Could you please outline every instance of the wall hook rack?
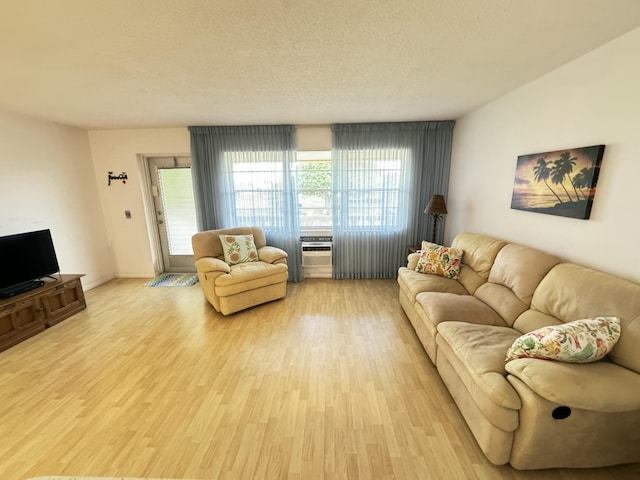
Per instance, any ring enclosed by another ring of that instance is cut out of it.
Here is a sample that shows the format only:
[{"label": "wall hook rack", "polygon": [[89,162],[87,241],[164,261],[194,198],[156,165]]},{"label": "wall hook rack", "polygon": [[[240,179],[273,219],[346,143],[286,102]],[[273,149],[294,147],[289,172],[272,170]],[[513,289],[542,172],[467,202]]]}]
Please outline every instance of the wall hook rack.
[{"label": "wall hook rack", "polygon": [[121,172],[120,174],[116,175],[113,174],[113,171],[109,171],[108,174],[108,184],[110,187],[112,179],[113,180],[121,180],[123,184],[126,184],[127,178],[128,180],[127,173],[125,172]]}]

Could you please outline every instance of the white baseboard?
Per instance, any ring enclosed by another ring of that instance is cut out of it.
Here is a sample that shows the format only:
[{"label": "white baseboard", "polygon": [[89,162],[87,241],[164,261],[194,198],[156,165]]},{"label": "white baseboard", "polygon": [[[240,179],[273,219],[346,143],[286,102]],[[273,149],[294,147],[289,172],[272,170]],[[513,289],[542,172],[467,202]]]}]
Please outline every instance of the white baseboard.
[{"label": "white baseboard", "polygon": [[115,274],[115,278],[131,278],[148,279],[152,279],[156,277],[156,275],[147,273],[142,274],[142,273],[138,274]]},{"label": "white baseboard", "polygon": [[82,286],[84,291],[87,291],[99,286],[115,278],[115,275],[111,274],[111,275],[104,276],[90,282],[86,282],[82,281]]}]

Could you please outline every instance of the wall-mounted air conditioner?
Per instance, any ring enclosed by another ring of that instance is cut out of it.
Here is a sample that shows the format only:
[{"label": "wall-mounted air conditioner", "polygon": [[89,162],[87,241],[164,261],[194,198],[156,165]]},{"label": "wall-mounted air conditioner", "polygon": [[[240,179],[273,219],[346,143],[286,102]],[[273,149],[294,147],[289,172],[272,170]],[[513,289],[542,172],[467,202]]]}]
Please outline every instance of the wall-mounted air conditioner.
[{"label": "wall-mounted air conditioner", "polygon": [[332,264],[332,242],[302,242],[302,261],[303,273],[305,278],[332,278],[333,269]]}]

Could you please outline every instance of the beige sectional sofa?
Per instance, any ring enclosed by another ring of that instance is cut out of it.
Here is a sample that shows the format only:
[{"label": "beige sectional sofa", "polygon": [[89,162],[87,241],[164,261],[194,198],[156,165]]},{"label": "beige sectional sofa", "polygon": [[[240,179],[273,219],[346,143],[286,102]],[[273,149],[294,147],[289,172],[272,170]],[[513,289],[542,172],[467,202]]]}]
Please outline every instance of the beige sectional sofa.
[{"label": "beige sectional sofa", "polygon": [[[557,467],[595,467],[640,461],[640,285],[574,264],[562,263],[558,257],[526,246],[513,244],[485,235],[462,233],[454,239],[451,246],[464,251],[458,280],[414,271],[420,254],[409,254],[407,267],[399,268],[400,302],[424,347],[485,455],[494,464],[509,464],[518,469],[537,469]],[[534,358],[519,358],[505,363],[505,356],[514,341],[523,334],[544,327],[597,316],[619,317],[622,335],[606,358],[590,363],[572,363]]]}]

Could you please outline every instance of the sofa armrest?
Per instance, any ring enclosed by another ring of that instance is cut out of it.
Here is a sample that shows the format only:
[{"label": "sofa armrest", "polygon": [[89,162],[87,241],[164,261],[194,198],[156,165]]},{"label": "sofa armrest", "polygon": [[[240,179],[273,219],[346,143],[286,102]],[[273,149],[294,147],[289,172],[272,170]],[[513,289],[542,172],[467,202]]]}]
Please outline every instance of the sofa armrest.
[{"label": "sofa armrest", "polygon": [[271,246],[266,246],[258,248],[258,256],[259,260],[264,262],[273,264],[278,263],[286,263],[286,259],[288,255],[285,251],[279,248]]},{"label": "sofa armrest", "polygon": [[225,273],[230,273],[230,266],[226,263],[218,258],[212,257],[204,257],[199,259],[194,263],[198,271],[204,273],[218,272]]},{"label": "sofa armrest", "polygon": [[407,268],[410,270],[415,270],[416,267],[420,257],[420,253],[416,252],[412,253],[410,253],[407,258]]},{"label": "sofa armrest", "polygon": [[640,409],[640,375],[614,363],[603,360],[592,363],[578,364],[528,358],[509,361],[505,367],[508,373],[519,379],[538,395],[557,404],[591,411],[606,412],[626,412]]}]

